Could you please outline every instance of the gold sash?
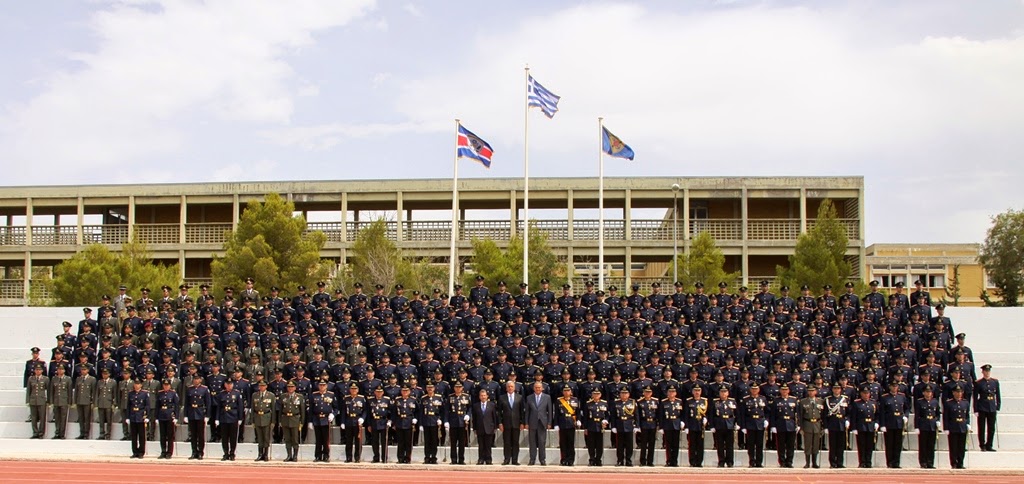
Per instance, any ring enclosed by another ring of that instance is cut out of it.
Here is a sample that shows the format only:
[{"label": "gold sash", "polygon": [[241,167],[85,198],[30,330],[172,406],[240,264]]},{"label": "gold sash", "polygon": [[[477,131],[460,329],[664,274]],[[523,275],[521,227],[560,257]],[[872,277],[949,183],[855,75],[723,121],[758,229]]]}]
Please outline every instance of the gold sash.
[{"label": "gold sash", "polygon": [[563,398],[558,398],[559,401],[566,410],[567,414],[574,419],[575,415],[575,411],[569,403],[568,401]]}]

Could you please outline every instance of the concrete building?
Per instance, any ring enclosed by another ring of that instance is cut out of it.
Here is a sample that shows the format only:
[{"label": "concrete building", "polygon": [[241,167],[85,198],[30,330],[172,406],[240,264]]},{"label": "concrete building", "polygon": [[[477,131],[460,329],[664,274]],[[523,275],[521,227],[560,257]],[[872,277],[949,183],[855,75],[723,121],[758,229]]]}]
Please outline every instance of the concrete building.
[{"label": "concrete building", "polygon": [[[11,187],[0,188],[0,304],[23,305],[32,297],[45,297],[40,280],[57,264],[88,244],[103,243],[115,250],[133,237],[147,242],[157,261],[180,264],[183,279],[191,284],[210,280],[210,263],[249,201],[261,199],[267,192],[285,195],[309,221],[309,230],[322,230],[328,237],[322,256],[342,263],[360,227],[382,216],[388,220],[389,236],[412,254],[446,262],[449,255],[452,187],[449,179],[394,180]],[[728,270],[742,272],[741,285],[752,279],[774,279],[776,264],[785,265],[799,235],[813,225],[822,200],[831,198],[850,237],[847,254],[856,269],[865,266],[863,177],[605,178],[605,284],[624,287],[634,281],[645,287],[657,279],[669,283],[674,246],[685,252],[691,238],[703,230],[711,233],[726,254]],[[598,249],[598,180],[594,178],[531,178],[529,219],[534,219],[577,278],[596,278]],[[513,231],[523,232],[523,179],[510,179],[464,179],[459,182],[459,257],[470,258],[472,238],[509,239]]]},{"label": "concrete building", "polygon": [[953,304],[953,296],[951,291],[954,281],[958,281],[960,296],[958,304],[962,306],[980,306],[984,305],[981,295],[984,291],[997,300],[990,290],[994,289],[978,259],[980,244],[874,244],[867,247],[865,260],[867,279],[879,281],[880,287],[891,292],[900,281],[908,288],[906,292],[912,292],[916,281],[921,280],[925,289],[929,291],[934,302],[944,299]]}]

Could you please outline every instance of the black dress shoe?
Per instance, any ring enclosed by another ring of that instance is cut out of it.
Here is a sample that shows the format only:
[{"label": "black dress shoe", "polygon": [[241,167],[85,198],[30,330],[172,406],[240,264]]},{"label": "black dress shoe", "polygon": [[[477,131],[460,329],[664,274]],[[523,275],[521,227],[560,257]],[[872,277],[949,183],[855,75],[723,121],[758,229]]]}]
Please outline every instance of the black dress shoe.
[{"label": "black dress shoe", "polygon": [[229,460],[229,456],[226,455],[222,457],[221,461],[227,461]]}]

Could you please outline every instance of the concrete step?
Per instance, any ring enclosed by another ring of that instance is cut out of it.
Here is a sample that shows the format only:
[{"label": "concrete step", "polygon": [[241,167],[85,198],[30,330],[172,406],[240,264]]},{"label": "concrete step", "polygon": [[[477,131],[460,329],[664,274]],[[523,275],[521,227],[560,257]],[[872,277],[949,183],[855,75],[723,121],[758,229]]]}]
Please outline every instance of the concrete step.
[{"label": "concrete step", "polygon": [[23,361],[11,360],[0,360],[0,376],[23,377],[24,373],[25,362],[30,358],[26,357]]},{"label": "concrete step", "polygon": [[[130,442],[122,441],[105,441],[0,439],[0,453],[7,456],[18,455],[59,454],[65,456],[80,456],[84,458],[108,458],[130,455]],[[970,451],[965,459],[966,467],[973,469],[1024,469],[1024,452],[1007,452],[987,453]],[[243,462],[250,461],[255,458],[257,451],[254,443],[241,443],[236,450],[236,459]],[[207,461],[219,461],[223,451],[219,443],[206,443],[205,454]],[[335,465],[341,465],[345,457],[344,446],[332,443],[330,449],[332,461]],[[902,452],[903,469],[914,469],[918,467],[916,452]],[[190,444],[180,442],[175,445],[175,459],[185,461],[191,452]],[[575,448],[575,465],[579,467],[587,466],[588,453],[585,448]],[[300,445],[299,457],[301,461],[311,461],[313,457],[313,444]],[[477,461],[478,449],[474,444],[465,449],[465,461],[472,466]],[[545,453],[548,466],[556,466],[560,458],[558,449],[548,448]],[[271,445],[271,459],[277,461],[283,460],[286,452],[282,444]],[[948,453],[939,450],[935,463],[939,469],[949,469]],[[154,459],[161,452],[158,442],[147,442],[147,459]],[[615,466],[615,449],[606,449],[603,453],[603,466]],[[764,466],[771,468],[778,467],[776,452],[765,451]],[[748,460],[746,451],[735,451],[735,467],[746,467]],[[714,467],[717,463],[717,457],[714,452],[704,452],[704,467]],[[846,467],[854,467],[858,464],[856,451],[849,451],[845,453]],[[884,452],[875,452],[873,456],[874,468],[885,468]],[[413,447],[411,459],[415,464],[423,461],[423,447]],[[362,462],[369,463],[373,457],[372,448],[364,445],[361,456]],[[500,445],[492,450],[492,457],[499,465],[504,454]],[[665,452],[659,449],[655,453],[655,466],[664,466]],[[449,460],[449,447],[439,447],[438,460]],[[394,445],[387,449],[388,462],[394,463],[397,449]],[[528,449],[522,448],[519,454],[519,462],[525,465],[528,461]],[[688,467],[686,448],[680,451],[679,460],[681,466]],[[803,462],[802,451],[795,454],[794,464],[799,468]],[[633,454],[634,465],[638,462],[639,453],[635,450]],[[827,455],[823,452],[820,457],[827,467]],[[204,462],[199,465],[209,465]]]}]

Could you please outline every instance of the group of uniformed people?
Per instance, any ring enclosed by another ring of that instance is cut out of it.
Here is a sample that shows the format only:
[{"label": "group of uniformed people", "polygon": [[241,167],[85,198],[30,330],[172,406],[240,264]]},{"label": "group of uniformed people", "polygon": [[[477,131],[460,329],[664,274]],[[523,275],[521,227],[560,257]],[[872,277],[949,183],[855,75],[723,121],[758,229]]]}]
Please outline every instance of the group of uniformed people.
[{"label": "group of uniformed people", "polygon": [[195,302],[183,284],[176,298],[165,285],[162,300],[150,300],[148,288],[134,305],[123,285],[115,298],[104,297],[97,320],[87,307],[76,332],[68,321],[47,361],[36,347],[26,366],[25,384],[34,438],[43,438],[48,408],[52,410],[56,438],[63,438],[72,408],[78,417],[81,439],[87,439],[95,409],[102,439],[111,439],[113,425],[121,420],[134,457],[141,457],[159,429],[162,458],[171,458],[179,417],[187,427],[193,460],[204,458],[207,429],[222,444],[223,460],[232,460],[246,425],[253,425],[260,462],[269,460],[271,443],[285,443],[288,461],[298,460],[299,444],[314,434],[314,460],[330,462],[331,428],[339,428],[347,462],[360,462],[364,440],[372,446],[374,462],[388,462],[388,444],[397,446],[397,462],[410,463],[413,446],[423,439],[425,463],[437,463],[438,447],[448,442],[452,464],[463,464],[471,430],[477,435],[481,464],[489,464],[501,405],[492,403],[509,382],[514,393],[527,395],[535,384],[553,400],[552,430],[558,435],[561,465],[574,466],[577,430],[583,432],[591,466],[603,464],[604,432],[610,433],[618,465],[632,466],[636,444],[640,466],[653,466],[657,436],[661,436],[666,465],[675,467],[685,431],[689,466],[703,466],[705,434],[712,436],[720,468],[735,465],[734,448],[746,450],[750,467],[763,467],[765,448],[776,450],[780,467],[792,467],[795,449],[804,449],[806,467],[819,467],[818,453],[827,444],[830,468],[844,468],[844,451],[857,445],[859,466],[870,467],[878,439],[883,442],[887,466],[897,469],[907,433],[918,433],[919,465],[932,469],[938,432],[948,433],[951,467],[962,468],[972,409],[979,424],[979,449],[992,452],[996,416],[1002,401],[988,364],[976,378],[973,354],[940,306],[931,307],[928,292],[881,294],[873,281],[871,293],[832,295],[830,285],[816,298],[805,285],[798,297],[771,294],[765,282],[754,296],[744,287],[734,295],[723,282],[717,294],[706,294],[700,282],[689,293],[677,282],[674,294],[662,294],[658,283],[647,296],[635,285],[622,297],[613,285],[606,294],[587,283],[584,293],[575,296],[567,283],[557,296],[544,279],[538,292],[509,293],[503,282],[493,294],[480,277],[467,294],[406,294],[402,284],[389,296],[380,284],[371,296],[357,282],[351,294],[328,294],[325,282],[311,295],[301,285],[295,297],[282,297],[277,287],[261,298],[250,278],[236,301],[231,287],[219,301],[204,284]]}]

